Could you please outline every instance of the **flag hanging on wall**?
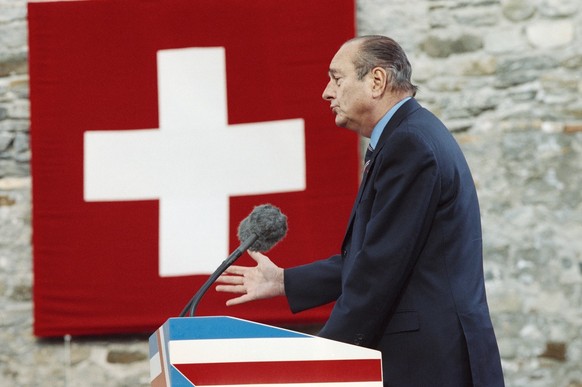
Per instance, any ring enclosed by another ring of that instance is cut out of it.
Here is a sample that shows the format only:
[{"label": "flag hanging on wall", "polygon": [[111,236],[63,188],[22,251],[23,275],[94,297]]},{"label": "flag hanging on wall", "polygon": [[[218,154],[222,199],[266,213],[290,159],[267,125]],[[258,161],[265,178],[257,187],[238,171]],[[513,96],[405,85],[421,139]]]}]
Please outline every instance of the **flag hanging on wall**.
[{"label": "flag hanging on wall", "polygon": [[[280,266],[287,267],[326,257],[338,251],[358,184],[358,140],[356,134],[335,127],[328,103],[321,99],[330,60],[343,41],[354,36],[354,0],[303,0],[290,2],[222,0],[101,0],[28,3],[29,26],[33,200],[34,328],[36,336],[107,334],[151,331],[179,313],[199,287],[239,243],[235,234],[239,223],[259,204],[275,204],[288,217],[289,229],[286,238],[267,254]],[[284,299],[267,300],[233,307],[224,306],[229,296],[209,290],[198,309],[198,315],[228,315],[273,324],[313,323],[323,321],[329,313],[330,305],[292,316]],[[238,263],[251,266],[253,260],[245,255]]]}]

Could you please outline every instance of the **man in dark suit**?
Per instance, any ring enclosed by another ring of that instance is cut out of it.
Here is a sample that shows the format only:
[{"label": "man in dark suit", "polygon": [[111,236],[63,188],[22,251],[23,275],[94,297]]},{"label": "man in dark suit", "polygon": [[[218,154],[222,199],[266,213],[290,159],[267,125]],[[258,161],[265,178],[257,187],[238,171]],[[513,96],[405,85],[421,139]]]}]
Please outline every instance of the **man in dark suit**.
[{"label": "man in dark suit", "polygon": [[327,259],[288,269],[279,268],[261,253],[250,253],[259,265],[252,268],[233,266],[220,280],[216,290],[243,294],[228,301],[230,305],[285,294],[292,310],[296,312],[335,301],[334,309],[319,336],[381,350],[385,386],[504,386],[499,354],[486,300],[483,271],[480,214],[476,192],[471,174],[461,150],[445,126],[414,99],[416,88],[411,82],[411,66],[402,48],[392,39],[380,35],[351,39],[339,49],[329,65],[329,81],[322,95],[335,115],[335,123],[371,139],[363,178],[350,218],[340,254]]}]

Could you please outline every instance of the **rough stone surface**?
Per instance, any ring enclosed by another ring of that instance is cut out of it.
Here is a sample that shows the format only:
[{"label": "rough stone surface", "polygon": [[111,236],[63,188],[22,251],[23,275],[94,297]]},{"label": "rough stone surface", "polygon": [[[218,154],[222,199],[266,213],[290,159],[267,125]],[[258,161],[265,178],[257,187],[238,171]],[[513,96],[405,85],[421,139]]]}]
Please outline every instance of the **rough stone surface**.
[{"label": "rough stone surface", "polygon": [[526,28],[526,32],[528,40],[532,46],[540,48],[552,48],[565,46],[571,43],[574,37],[574,24],[568,20],[561,20],[559,21],[549,21],[539,22],[531,25]]},{"label": "rough stone surface", "polygon": [[529,19],[535,14],[536,10],[535,3],[529,0],[502,0],[501,2],[502,12],[505,17],[511,21],[517,22]]},{"label": "rough stone surface", "polygon": [[[582,3],[578,0],[414,0],[390,3],[383,0],[360,0],[356,2],[358,34],[380,33],[395,37],[407,51],[414,68],[414,82],[420,86],[418,100],[444,120],[462,146],[475,177],[482,210],[486,282],[490,306],[500,348],[507,387],[582,387],[582,98]],[[149,386],[147,338],[140,336],[38,340],[32,336],[32,252],[31,239],[30,118],[25,0],[0,0],[0,343],[0,386]]]}]

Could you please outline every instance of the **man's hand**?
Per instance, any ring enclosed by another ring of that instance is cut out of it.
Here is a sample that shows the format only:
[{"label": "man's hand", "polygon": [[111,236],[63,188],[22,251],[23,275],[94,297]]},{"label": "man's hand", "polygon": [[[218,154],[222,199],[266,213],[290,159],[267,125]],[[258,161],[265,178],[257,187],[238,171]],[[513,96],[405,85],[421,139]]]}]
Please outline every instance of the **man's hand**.
[{"label": "man's hand", "polygon": [[228,300],[226,304],[228,306],[240,304],[255,300],[270,298],[277,296],[285,295],[283,278],[284,276],[284,270],[275,265],[268,257],[258,252],[248,251],[249,255],[257,262],[257,266],[253,267],[233,266],[229,267],[216,281],[223,284],[216,286],[216,291],[229,293],[242,294],[241,296]]}]

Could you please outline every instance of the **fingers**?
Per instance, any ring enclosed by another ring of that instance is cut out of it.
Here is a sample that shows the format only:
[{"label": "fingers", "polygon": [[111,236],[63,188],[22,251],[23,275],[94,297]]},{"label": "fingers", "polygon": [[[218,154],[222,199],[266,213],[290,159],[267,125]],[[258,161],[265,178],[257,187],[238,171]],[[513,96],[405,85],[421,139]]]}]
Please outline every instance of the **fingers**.
[{"label": "fingers", "polygon": [[238,275],[244,275],[247,271],[251,269],[252,268],[240,266],[229,266],[225,271],[225,273],[229,274]]},{"label": "fingers", "polygon": [[216,282],[232,285],[240,285],[244,283],[244,277],[242,276],[226,275],[222,275],[217,278]]},{"label": "fingers", "polygon": [[259,252],[248,250],[248,254],[258,263],[256,264],[259,264],[266,259],[267,260],[269,260],[269,258],[261,253]]},{"label": "fingers", "polygon": [[245,285],[219,285],[215,287],[216,291],[228,293],[241,294],[241,296],[230,299],[226,301],[226,306],[232,306],[242,304],[254,300],[254,297],[250,296],[247,292]]},{"label": "fingers", "polygon": [[226,303],[227,306],[232,306],[242,304],[253,300],[253,298],[246,294],[239,297],[227,300]]},{"label": "fingers", "polygon": [[219,292],[229,293],[242,294],[246,294],[246,289],[244,285],[216,285],[215,290]]},{"label": "fingers", "polygon": [[252,259],[256,261],[257,266],[253,267],[235,266],[230,266],[216,281],[221,284],[215,286],[215,291],[236,294],[241,296],[230,299],[226,302],[227,306],[237,305],[252,301],[259,299],[272,297],[274,294],[264,291],[265,286],[269,284],[269,276],[264,276],[274,271],[273,268],[278,269],[270,260],[268,257],[259,252],[247,251]]},{"label": "fingers", "polygon": [[[216,282],[223,285],[216,285],[215,290],[219,292],[239,294],[245,295],[247,292],[246,286],[244,284],[245,279],[245,275],[249,270],[250,268],[239,266],[231,266],[221,275],[217,278]],[[242,302],[240,300],[231,305],[234,305]]]}]

